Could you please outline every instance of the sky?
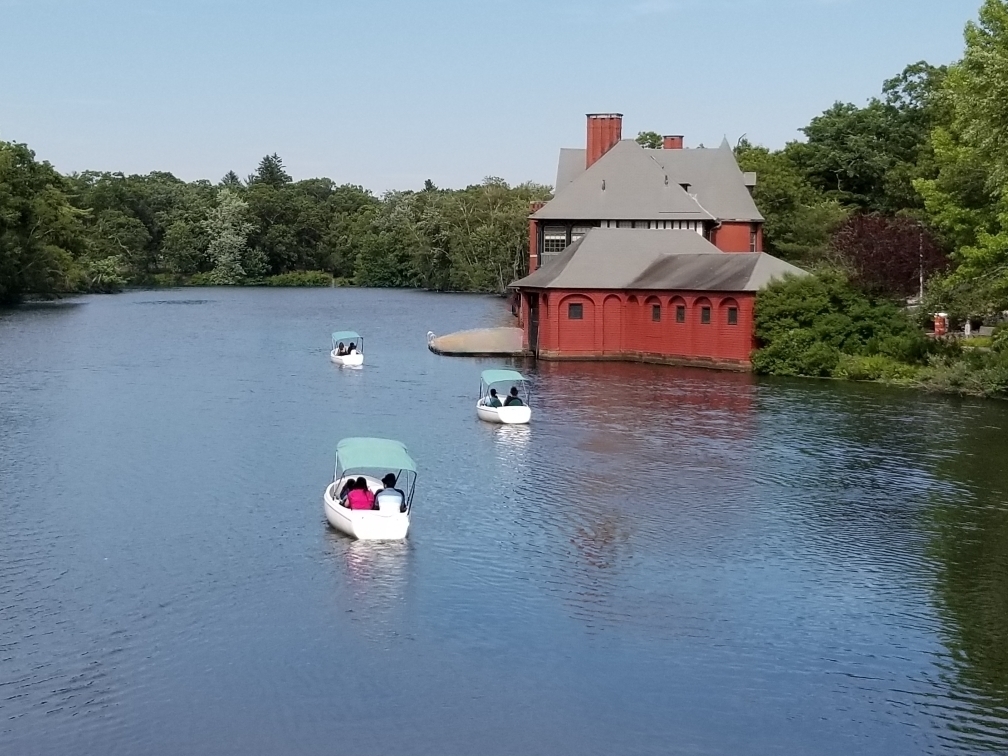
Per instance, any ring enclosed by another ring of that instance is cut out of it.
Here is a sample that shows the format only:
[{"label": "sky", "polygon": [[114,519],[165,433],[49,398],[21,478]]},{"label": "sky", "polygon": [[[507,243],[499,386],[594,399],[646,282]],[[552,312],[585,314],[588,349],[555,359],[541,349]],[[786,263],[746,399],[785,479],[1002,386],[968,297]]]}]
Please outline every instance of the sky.
[{"label": "sky", "polygon": [[586,112],[622,112],[624,138],[645,130],[686,135],[686,147],[747,139],[775,148],[801,136],[799,129],[838,99],[861,104],[880,92],[882,82],[913,62],[949,63],[961,57],[965,22],[976,17],[979,0],[408,0],[61,0],[0,0],[0,140],[24,142],[63,172],[91,170],[143,173],[166,170],[184,179],[220,179],[229,169],[248,176],[264,154],[278,153],[295,179],[324,176],[375,191],[421,188],[426,178],[443,187],[463,187],[493,175],[511,182],[554,182],[558,148],[584,146]]}]

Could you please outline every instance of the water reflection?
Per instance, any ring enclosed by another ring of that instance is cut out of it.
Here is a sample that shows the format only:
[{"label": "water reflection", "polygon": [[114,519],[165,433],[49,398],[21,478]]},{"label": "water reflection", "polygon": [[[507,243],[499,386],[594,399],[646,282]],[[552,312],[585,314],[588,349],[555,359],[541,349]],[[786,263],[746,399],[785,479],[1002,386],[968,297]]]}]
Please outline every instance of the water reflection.
[{"label": "water reflection", "polygon": [[353,540],[323,523],[326,530],[326,540],[333,568],[333,577],[341,604],[349,600],[348,611],[354,614],[354,620],[363,623],[369,632],[380,629],[389,634],[395,635],[409,587],[412,548],[409,540],[394,542],[377,542]]},{"label": "water reflection", "polygon": [[955,689],[956,708],[946,714],[966,741],[1001,751],[1008,751],[1008,610],[1008,469],[1003,463],[1004,429],[986,424],[984,406],[966,406],[963,428],[970,431],[959,433],[938,471],[957,485],[957,496],[936,500],[932,509],[934,535],[931,552],[939,564],[938,597],[946,624],[950,672]]}]

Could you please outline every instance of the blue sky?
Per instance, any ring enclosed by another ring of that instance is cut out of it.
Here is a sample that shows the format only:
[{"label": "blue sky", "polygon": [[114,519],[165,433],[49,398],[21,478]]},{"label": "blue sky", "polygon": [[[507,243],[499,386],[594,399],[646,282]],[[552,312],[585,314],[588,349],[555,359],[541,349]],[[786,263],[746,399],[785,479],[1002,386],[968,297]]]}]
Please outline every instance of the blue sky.
[{"label": "blue sky", "polygon": [[775,148],[800,135],[796,130],[837,99],[861,103],[879,92],[882,81],[918,59],[947,64],[962,55],[962,30],[982,0],[585,0],[581,2],[541,0],[468,0],[340,2],[336,0],[0,0],[0,139],[25,142],[61,170],[170,171],[185,179],[218,179],[230,168],[245,177],[263,154],[277,152],[296,179],[322,175],[375,190],[418,188],[427,177],[440,186],[459,187],[493,174],[514,183],[529,180],[552,183],[559,146],[583,146],[586,112],[623,111],[625,137],[643,130],[686,134],[688,147],[747,137]]}]

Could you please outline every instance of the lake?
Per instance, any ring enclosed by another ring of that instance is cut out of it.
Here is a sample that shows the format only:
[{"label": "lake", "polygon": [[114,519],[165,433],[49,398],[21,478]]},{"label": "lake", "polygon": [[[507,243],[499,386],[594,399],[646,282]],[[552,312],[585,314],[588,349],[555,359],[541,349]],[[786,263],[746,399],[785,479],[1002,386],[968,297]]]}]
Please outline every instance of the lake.
[{"label": "lake", "polygon": [[[480,371],[494,361],[440,357],[426,351],[425,333],[508,323],[507,304],[493,297],[368,290],[185,289],[90,297],[0,312],[0,753],[9,754],[717,754],[939,754],[1008,752],[1008,403],[955,400],[868,385],[761,379],[747,375],[631,364],[523,363],[533,382],[533,424],[526,428],[488,426],[474,417]],[[406,442],[420,470],[409,539],[395,544],[354,543],[327,527],[321,501],[340,437],[382,435]],[[342,371],[328,361],[329,332],[351,327],[365,334],[366,368]]]}]

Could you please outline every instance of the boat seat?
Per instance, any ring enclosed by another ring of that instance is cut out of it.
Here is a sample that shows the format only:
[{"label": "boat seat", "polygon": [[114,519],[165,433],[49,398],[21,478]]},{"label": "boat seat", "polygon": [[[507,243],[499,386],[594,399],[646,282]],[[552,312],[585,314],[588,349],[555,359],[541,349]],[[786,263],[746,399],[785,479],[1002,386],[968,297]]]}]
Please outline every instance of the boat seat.
[{"label": "boat seat", "polygon": [[388,513],[401,512],[404,502],[404,498],[400,491],[384,489],[375,496],[379,511],[388,514]]}]

